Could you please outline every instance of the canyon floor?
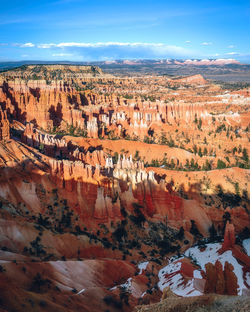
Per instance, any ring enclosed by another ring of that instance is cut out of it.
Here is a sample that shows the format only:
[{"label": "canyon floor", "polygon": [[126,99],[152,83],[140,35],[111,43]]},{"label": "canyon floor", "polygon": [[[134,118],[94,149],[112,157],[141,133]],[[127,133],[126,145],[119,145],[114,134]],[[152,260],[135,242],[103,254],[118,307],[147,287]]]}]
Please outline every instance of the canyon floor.
[{"label": "canyon floor", "polygon": [[91,312],[142,311],[248,311],[250,290],[249,163],[250,89],[237,85],[233,87],[206,79],[200,74],[189,76],[175,76],[141,73],[136,76],[114,75],[96,66],[56,65],[26,65],[0,73],[0,311],[87,311]]}]

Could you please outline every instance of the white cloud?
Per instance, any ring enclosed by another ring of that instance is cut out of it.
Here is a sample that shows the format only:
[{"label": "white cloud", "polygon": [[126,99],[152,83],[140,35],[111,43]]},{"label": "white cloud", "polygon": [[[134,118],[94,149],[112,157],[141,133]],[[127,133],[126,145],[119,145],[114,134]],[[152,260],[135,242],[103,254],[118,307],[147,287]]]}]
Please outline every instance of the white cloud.
[{"label": "white cloud", "polygon": [[[55,58],[64,58],[68,60],[89,61],[109,60],[128,59],[185,59],[195,59],[208,58],[222,56],[226,57],[233,56],[242,57],[241,53],[232,51],[228,52],[212,54],[204,53],[192,47],[190,40],[186,40],[184,46],[170,45],[163,43],[133,42],[98,42],[94,43],[90,42],[68,42],[52,43],[54,42],[34,44],[30,42],[24,43],[13,43],[10,45],[22,48],[48,49],[46,55]],[[204,42],[200,44],[204,46],[209,46],[213,44],[212,42]]]},{"label": "white cloud", "polygon": [[53,48],[57,48],[76,47],[80,47],[84,48],[95,47],[105,47],[113,45],[120,45],[118,46],[130,45],[129,43],[125,44],[127,43],[110,42],[102,43],[103,42],[95,43],[84,43],[70,42],[66,42],[64,43],[57,43],[59,44],[51,43],[43,43],[38,45],[37,47],[40,48],[44,49]]},{"label": "white cloud", "polygon": [[228,55],[241,55],[237,52],[227,52],[229,53],[225,53]]},{"label": "white cloud", "polygon": [[40,44],[36,47],[41,48],[50,48],[55,47],[59,48],[72,47],[86,47],[86,48],[90,47],[94,48],[99,47],[108,47],[112,46],[129,47],[151,47],[158,48],[171,47],[182,48],[177,46],[162,44],[164,43],[143,43],[139,42],[133,43],[125,42],[127,43],[117,42],[108,42],[88,43],[84,43],[70,42],[66,42],[64,43],[59,43],[57,44],[53,43],[48,43]]},{"label": "white cloud", "polygon": [[56,44],[52,43],[50,44],[38,44],[37,47],[43,49],[51,48],[56,46]]},{"label": "white cloud", "polygon": [[60,57],[73,56],[73,54],[67,53],[56,53],[51,55],[54,57]]},{"label": "white cloud", "polygon": [[29,42],[28,43],[20,44],[16,44],[19,46],[23,48],[28,47],[35,47],[35,45],[33,43]]},{"label": "white cloud", "polygon": [[229,45],[228,48],[231,49],[235,48],[235,45]]},{"label": "white cloud", "polygon": [[212,42],[205,42],[201,43],[201,45],[206,46],[212,45]]},{"label": "white cloud", "polygon": [[151,58],[165,58],[190,57],[194,55],[198,56],[197,55],[196,51],[191,51],[191,49],[179,46],[162,43],[129,42],[99,42],[95,43],[77,42],[63,42],[59,43],[42,43],[35,46],[40,49],[49,49],[53,50],[54,56],[70,56],[62,54],[71,54],[75,57],[79,57],[83,60],[102,60],[107,58],[112,59],[128,59]]}]

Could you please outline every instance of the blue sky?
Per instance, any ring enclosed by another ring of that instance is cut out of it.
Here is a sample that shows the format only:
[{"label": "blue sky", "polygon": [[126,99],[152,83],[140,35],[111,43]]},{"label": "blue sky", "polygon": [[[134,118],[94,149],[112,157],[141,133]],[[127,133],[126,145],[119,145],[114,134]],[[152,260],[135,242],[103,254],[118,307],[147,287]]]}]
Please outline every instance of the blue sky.
[{"label": "blue sky", "polygon": [[179,1],[157,0],[127,0],[123,1],[99,0],[14,0],[10,1],[0,0],[1,7],[0,14],[0,61],[15,60],[65,60],[80,61],[145,58],[177,58],[181,59],[200,58],[233,58],[250,64],[250,1],[234,0]]}]

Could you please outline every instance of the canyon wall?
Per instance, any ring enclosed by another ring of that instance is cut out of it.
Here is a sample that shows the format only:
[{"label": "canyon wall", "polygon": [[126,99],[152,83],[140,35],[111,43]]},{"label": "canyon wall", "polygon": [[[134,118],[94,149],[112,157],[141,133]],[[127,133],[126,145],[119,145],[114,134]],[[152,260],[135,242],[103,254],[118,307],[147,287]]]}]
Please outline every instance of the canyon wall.
[{"label": "canyon wall", "polygon": [[0,141],[8,139],[10,136],[10,132],[9,121],[7,117],[7,111],[2,109],[0,105]]},{"label": "canyon wall", "polygon": [[120,136],[123,128],[123,134],[131,135],[135,135],[142,138],[147,135],[150,128],[154,123],[161,124],[190,123],[196,118],[208,118],[207,111],[202,103],[189,103],[175,102],[165,103],[162,101],[151,102],[146,100],[143,101],[138,97],[131,99],[126,99],[120,96],[114,94],[109,96],[96,94],[89,91],[77,91],[66,83],[60,80],[47,85],[45,81],[31,80],[26,83],[24,80],[16,79],[15,80],[4,82],[0,88],[0,101],[7,110],[11,120],[15,119],[24,123],[32,121],[36,125],[46,130],[52,130],[57,128],[66,129],[70,126],[86,130],[89,137],[97,138],[100,135],[104,135],[112,131],[114,135]]}]

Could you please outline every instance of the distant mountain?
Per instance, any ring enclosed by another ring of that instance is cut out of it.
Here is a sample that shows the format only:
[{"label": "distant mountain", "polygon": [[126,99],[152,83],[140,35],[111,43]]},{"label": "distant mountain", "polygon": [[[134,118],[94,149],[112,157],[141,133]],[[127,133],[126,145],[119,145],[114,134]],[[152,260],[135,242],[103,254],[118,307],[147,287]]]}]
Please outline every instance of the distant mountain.
[{"label": "distant mountain", "polygon": [[55,62],[43,61],[30,61],[8,62],[0,62],[0,71],[4,71],[25,65],[66,65],[70,66],[74,65],[83,66],[98,66],[106,73],[119,76],[129,76],[152,75],[183,76],[187,76],[201,74],[205,79],[209,79],[226,82],[239,82],[250,83],[250,64],[242,64],[233,59],[202,59],[204,60],[194,59],[185,60],[177,59],[156,59],[152,60],[146,59],[131,60],[127,59],[128,60],[117,60],[88,62],[81,62],[59,61]]},{"label": "distant mountain", "polygon": [[47,80],[49,81],[57,79],[79,78],[86,77],[92,77],[101,76],[105,75],[100,67],[91,65],[82,65],[60,64],[39,64],[35,65],[24,65],[6,70],[1,73],[2,76],[10,78],[18,78],[32,80]]},{"label": "distant mountain", "polygon": [[142,60],[138,59],[140,60],[126,60],[106,61],[100,63],[102,63],[110,65],[111,64],[120,64],[131,65],[135,65],[150,64],[148,63],[155,64],[159,64],[178,65],[192,65],[203,66],[216,65],[221,66],[233,64],[238,64],[238,65],[242,64],[238,61],[234,59],[198,59],[178,60],[174,59],[148,60]]},{"label": "distant mountain", "polygon": [[24,65],[29,65],[46,64],[51,65],[55,64],[76,65],[91,65],[95,64],[106,65],[112,65],[116,64],[123,65],[121,64],[128,65],[140,65],[157,64],[180,65],[202,65],[200,66],[207,65],[217,65],[221,66],[225,65],[236,64],[240,65],[241,63],[234,59],[190,59],[186,60],[176,59],[158,59],[152,60],[144,59],[130,60],[114,60],[106,61],[84,62],[60,61],[46,61],[34,60],[20,61],[0,62],[0,70],[4,70],[17,67]]}]

